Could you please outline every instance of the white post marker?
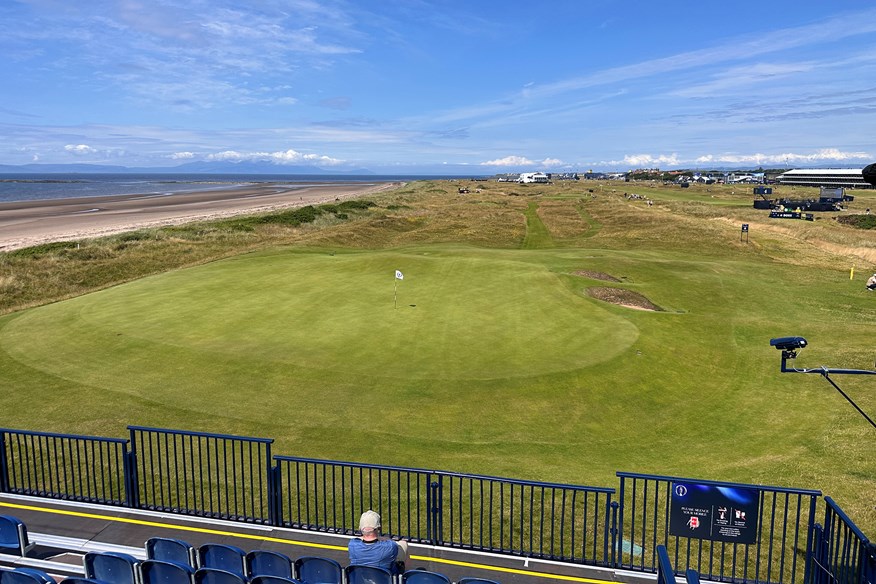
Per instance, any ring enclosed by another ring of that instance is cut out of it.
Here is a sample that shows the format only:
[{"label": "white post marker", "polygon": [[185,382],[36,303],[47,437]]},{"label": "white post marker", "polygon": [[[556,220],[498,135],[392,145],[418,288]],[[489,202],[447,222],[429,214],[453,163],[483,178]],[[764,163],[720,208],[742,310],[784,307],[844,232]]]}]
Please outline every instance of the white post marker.
[{"label": "white post marker", "polygon": [[397,309],[397,285],[398,281],[404,279],[403,273],[399,270],[395,270],[394,289],[394,309]]}]

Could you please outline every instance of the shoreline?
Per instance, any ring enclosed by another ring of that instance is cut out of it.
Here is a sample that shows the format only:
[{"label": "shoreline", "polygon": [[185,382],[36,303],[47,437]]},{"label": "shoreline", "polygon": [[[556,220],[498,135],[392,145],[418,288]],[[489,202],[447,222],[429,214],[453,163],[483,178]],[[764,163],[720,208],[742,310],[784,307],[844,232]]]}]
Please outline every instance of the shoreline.
[{"label": "shoreline", "polygon": [[335,183],[293,188],[285,188],[271,184],[166,194],[156,193],[0,202],[0,253],[52,242],[97,238],[139,229],[221,219],[245,214],[262,213],[289,208],[326,203],[386,191],[404,184],[398,181],[375,184]]}]

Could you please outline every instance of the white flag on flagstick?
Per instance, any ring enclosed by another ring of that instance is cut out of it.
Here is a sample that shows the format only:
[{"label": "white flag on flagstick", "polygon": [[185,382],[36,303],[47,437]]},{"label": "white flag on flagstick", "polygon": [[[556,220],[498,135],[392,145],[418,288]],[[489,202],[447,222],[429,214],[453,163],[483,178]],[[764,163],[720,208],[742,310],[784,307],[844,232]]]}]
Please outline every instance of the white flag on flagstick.
[{"label": "white flag on flagstick", "polygon": [[403,280],[405,278],[400,270],[396,270],[395,273],[395,278],[399,280]]}]

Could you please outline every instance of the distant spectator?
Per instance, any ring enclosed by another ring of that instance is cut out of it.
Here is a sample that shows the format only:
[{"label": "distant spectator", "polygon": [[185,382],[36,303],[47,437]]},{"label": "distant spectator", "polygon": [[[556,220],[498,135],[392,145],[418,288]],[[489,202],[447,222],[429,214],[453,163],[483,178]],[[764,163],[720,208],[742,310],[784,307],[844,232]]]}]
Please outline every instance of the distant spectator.
[{"label": "distant spectator", "polygon": [[[407,555],[407,543],[403,540],[396,541],[385,537],[380,537],[381,518],[379,514],[369,509],[360,516],[359,529],[363,536],[350,540],[348,547],[350,564],[363,565],[383,568],[389,570],[393,575],[404,572],[403,564]],[[401,562],[401,566],[397,566],[397,562]]]},{"label": "distant spectator", "polygon": [[868,280],[866,284],[866,286],[867,290],[872,291],[876,288],[876,273],[874,273]]}]

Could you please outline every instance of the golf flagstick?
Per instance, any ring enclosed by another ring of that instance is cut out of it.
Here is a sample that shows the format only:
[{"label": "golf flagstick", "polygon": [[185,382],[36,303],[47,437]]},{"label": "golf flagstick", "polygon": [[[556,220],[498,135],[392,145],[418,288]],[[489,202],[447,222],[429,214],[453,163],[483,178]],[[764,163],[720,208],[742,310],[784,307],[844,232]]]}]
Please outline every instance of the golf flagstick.
[{"label": "golf flagstick", "polygon": [[400,270],[395,270],[394,289],[394,309],[397,309],[397,284],[399,280],[403,280],[404,276]]}]

